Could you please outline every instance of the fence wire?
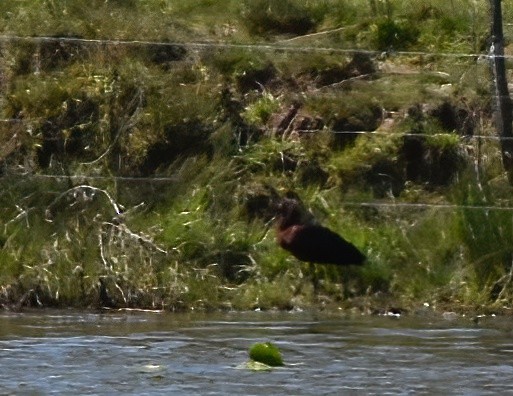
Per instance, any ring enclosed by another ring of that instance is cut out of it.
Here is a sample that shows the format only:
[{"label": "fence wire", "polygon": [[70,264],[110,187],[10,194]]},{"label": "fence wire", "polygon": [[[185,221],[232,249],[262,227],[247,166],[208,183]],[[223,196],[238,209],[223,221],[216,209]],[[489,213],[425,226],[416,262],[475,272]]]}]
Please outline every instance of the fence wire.
[{"label": "fence wire", "polygon": [[[27,42],[36,44],[46,42],[57,43],[69,43],[89,45],[116,46],[181,47],[199,50],[204,49],[238,49],[250,51],[317,53],[352,55],[366,55],[379,59],[388,59],[396,57],[434,57],[472,60],[478,63],[489,63],[495,58],[513,59],[513,55],[504,55],[498,56],[488,53],[461,53],[418,51],[380,51],[359,49],[294,45],[284,45],[280,43],[263,44],[259,43],[252,44],[217,42],[173,42],[134,40],[90,39],[74,37],[22,36],[14,35],[0,35],[0,43]],[[513,140],[513,137],[506,137],[477,134],[466,135],[451,133],[441,133],[431,134],[407,132],[380,131],[378,126],[377,130],[371,131],[335,130],[327,128],[319,129],[293,130],[302,134],[329,133],[339,135],[381,136],[392,137],[419,137],[423,138],[443,136],[457,136],[461,142],[472,140],[481,140],[496,141]],[[509,212],[513,211],[513,207],[490,205],[465,205],[428,203],[386,202],[385,201],[358,202],[350,201],[341,204],[348,207],[406,209],[476,210],[483,211],[500,211]],[[15,177],[63,180],[91,180],[135,182],[139,183],[146,182],[167,183],[179,181],[179,177],[168,177],[110,176],[80,174],[68,175],[20,173]],[[0,124],[17,124],[29,126],[38,120],[32,119],[9,118],[0,120]],[[380,71],[376,73],[387,75],[396,73]],[[491,99],[498,98],[494,95],[486,95]],[[40,140],[53,140],[49,136]],[[3,174],[1,178],[7,177]]]},{"label": "fence wire", "polygon": [[[173,47],[184,47],[196,49],[238,49],[260,51],[308,52],[309,53],[316,52],[353,55],[357,54],[386,57],[395,56],[427,56],[453,58],[468,58],[483,61],[495,56],[483,53],[462,53],[440,52],[410,51],[400,51],[391,49],[387,51],[383,51],[359,49],[349,49],[333,47],[306,46],[296,45],[264,44],[260,43],[250,44],[218,42],[174,42],[131,40],[93,39],[70,37],[28,36],[6,35],[0,35],[0,42],[8,42],[19,41],[35,43],[48,42],[60,42],[118,46],[122,45],[129,46],[150,46]],[[507,59],[513,59],[513,55],[504,55],[503,57]]]}]

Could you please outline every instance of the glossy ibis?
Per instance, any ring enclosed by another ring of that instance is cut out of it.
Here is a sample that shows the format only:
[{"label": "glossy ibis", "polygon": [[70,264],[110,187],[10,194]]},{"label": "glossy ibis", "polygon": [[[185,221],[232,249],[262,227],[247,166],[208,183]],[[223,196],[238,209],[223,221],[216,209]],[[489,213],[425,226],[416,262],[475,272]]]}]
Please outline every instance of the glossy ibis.
[{"label": "glossy ibis", "polygon": [[280,246],[289,252],[299,260],[310,263],[314,291],[317,291],[318,285],[318,281],[316,272],[312,265],[313,263],[339,265],[337,266],[359,265],[363,264],[366,258],[355,246],[330,229],[318,224],[310,213],[306,211],[297,199],[283,198],[277,206],[277,240]]}]

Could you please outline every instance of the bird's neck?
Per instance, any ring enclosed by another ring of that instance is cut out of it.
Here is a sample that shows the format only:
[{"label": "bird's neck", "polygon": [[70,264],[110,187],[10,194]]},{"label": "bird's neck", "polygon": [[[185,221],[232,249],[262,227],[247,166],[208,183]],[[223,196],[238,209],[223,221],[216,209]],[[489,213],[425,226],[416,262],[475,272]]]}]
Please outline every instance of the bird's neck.
[{"label": "bird's neck", "polygon": [[296,225],[301,224],[301,223],[300,219],[295,216],[289,216],[285,217],[281,217],[278,222],[278,229],[280,230],[284,230],[294,225]]}]

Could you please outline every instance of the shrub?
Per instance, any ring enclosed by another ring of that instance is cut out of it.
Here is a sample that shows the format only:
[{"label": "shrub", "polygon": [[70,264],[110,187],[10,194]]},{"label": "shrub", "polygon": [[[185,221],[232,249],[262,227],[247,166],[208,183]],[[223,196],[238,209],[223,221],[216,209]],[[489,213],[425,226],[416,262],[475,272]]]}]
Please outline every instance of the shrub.
[{"label": "shrub", "polygon": [[275,0],[245,0],[243,7],[243,18],[250,34],[265,36],[271,34],[286,34],[303,35],[314,29],[317,22],[307,8],[291,0],[273,1]]},{"label": "shrub", "polygon": [[378,50],[403,50],[409,48],[411,45],[415,44],[421,32],[410,22],[397,22],[390,19],[386,19],[377,23],[373,31],[374,32],[373,43]]}]

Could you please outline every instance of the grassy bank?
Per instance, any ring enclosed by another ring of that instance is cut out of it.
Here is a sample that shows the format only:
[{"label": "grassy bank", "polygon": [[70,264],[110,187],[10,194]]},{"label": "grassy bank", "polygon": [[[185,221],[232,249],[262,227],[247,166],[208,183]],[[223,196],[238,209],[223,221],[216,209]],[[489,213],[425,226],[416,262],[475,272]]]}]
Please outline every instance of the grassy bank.
[{"label": "grassy bank", "polygon": [[[488,15],[485,2],[431,0],[415,6],[405,1],[188,1],[183,4],[169,1],[54,1],[13,1],[0,5],[2,23],[0,123],[0,305],[14,310],[25,305],[99,307],[103,289],[119,307],[163,308],[169,310],[202,309],[285,309],[317,307],[354,309],[369,313],[395,308],[414,310],[421,307],[458,310],[497,310],[509,306],[512,299],[512,189],[502,169],[499,143],[494,137],[491,85],[487,61],[474,55],[488,53]],[[307,279],[308,267],[279,249],[274,239],[270,200],[289,191],[295,192],[322,223],[341,233],[369,256],[365,266],[353,270],[319,266],[320,290],[315,294]],[[504,12],[513,10],[504,0]]]}]

